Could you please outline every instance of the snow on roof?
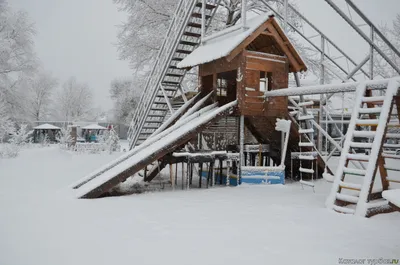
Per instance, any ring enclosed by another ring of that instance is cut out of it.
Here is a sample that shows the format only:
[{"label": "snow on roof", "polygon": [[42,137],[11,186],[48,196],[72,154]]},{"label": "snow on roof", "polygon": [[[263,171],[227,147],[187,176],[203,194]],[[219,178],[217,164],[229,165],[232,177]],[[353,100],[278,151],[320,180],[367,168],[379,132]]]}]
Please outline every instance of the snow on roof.
[{"label": "snow on roof", "polygon": [[84,127],[82,127],[82,129],[95,130],[104,130],[108,129],[104,127],[97,124],[92,124],[88,125]]},{"label": "snow on roof", "polygon": [[273,15],[271,12],[267,12],[246,21],[246,25],[247,29],[243,31],[241,23],[237,25],[227,28],[215,34],[210,36],[210,39],[196,49],[177,65],[178,68],[182,68],[191,67],[213,61],[219,59],[228,55],[251,34],[264,23]]},{"label": "snow on roof", "polygon": [[51,124],[45,123],[47,124],[42,124],[33,128],[34,129],[50,130],[59,130],[62,128],[53,125]]}]

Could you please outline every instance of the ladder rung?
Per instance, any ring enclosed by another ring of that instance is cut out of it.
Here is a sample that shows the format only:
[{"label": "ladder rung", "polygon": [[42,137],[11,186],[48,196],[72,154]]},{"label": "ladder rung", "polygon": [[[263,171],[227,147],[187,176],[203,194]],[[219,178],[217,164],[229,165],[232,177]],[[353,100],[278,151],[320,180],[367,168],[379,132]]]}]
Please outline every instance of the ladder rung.
[{"label": "ladder rung", "polygon": [[371,149],[372,147],[372,143],[356,142],[352,142],[351,141],[350,146],[354,148],[358,148]]},{"label": "ladder rung", "polygon": [[299,129],[299,133],[301,134],[312,133],[315,131],[312,129]]},{"label": "ladder rung", "polygon": [[345,194],[337,193],[336,194],[336,199],[347,202],[356,204],[358,202],[359,198],[359,197],[354,196]]},{"label": "ladder rung", "polygon": [[315,145],[313,143],[309,142],[300,142],[299,145],[299,147],[312,147]]},{"label": "ladder rung", "polygon": [[354,131],[353,136],[355,137],[370,138],[374,138],[376,134],[376,132],[374,131]]},{"label": "ladder rung", "polygon": [[148,114],[149,117],[165,117],[165,115],[153,114]]},{"label": "ladder rung", "polygon": [[313,182],[301,180],[299,181],[302,185],[311,186],[309,187],[314,187],[315,185]]},{"label": "ladder rung", "polygon": [[314,105],[314,102],[312,101],[305,101],[307,102],[302,102],[298,103],[298,105],[299,107],[312,106]]},{"label": "ladder rung", "polygon": [[156,111],[168,111],[168,109],[162,108],[151,108],[151,110]]},{"label": "ladder rung", "polygon": [[355,212],[355,210],[350,208],[338,206],[336,205],[334,205],[333,208],[336,212],[347,214],[354,214]]},{"label": "ladder rung", "polygon": [[354,190],[359,191],[361,191],[362,185],[358,184],[349,183],[341,181],[340,180],[339,186],[344,189]]},{"label": "ladder rung", "polygon": [[400,155],[395,155],[382,153],[382,157],[386,158],[395,159],[400,159]]},{"label": "ladder rung", "polygon": [[365,176],[366,172],[365,170],[361,169],[357,169],[344,167],[343,170],[344,173],[347,174],[362,176]]},{"label": "ladder rung", "polygon": [[378,119],[357,119],[356,121],[356,125],[359,126],[377,126],[379,121]]},{"label": "ladder rung", "polygon": [[392,177],[388,177],[386,178],[388,182],[400,183],[400,179],[396,179]]},{"label": "ladder rung", "polygon": [[313,174],[314,172],[314,170],[313,169],[301,168],[300,166],[299,170],[300,172],[305,173]]},{"label": "ladder rung", "polygon": [[299,159],[302,160],[315,160],[315,157],[313,156],[303,155],[299,155]]},{"label": "ladder rung", "polygon": [[164,101],[154,101],[153,104],[165,105],[168,104]]},{"label": "ladder rung", "polygon": [[302,116],[300,116],[299,115],[298,120],[302,121],[300,120],[307,120],[315,118],[312,116],[314,115],[306,115]]},{"label": "ladder rung", "polygon": [[383,147],[386,148],[391,148],[395,149],[400,148],[400,144],[383,144]]},{"label": "ladder rung", "polygon": [[174,57],[170,60],[177,61],[181,61],[185,58]]},{"label": "ladder rung", "polygon": [[380,113],[382,109],[383,108],[377,107],[373,108],[360,108],[359,111],[360,114],[365,114]]},{"label": "ladder rung", "polygon": [[383,103],[383,102],[385,98],[384,96],[378,96],[374,97],[363,97],[362,102],[367,103],[371,103],[376,104]]},{"label": "ladder rung", "polygon": [[364,161],[368,162],[370,158],[370,156],[362,154],[347,154],[347,159],[351,160]]},{"label": "ladder rung", "polygon": [[384,165],[386,166],[383,167],[387,170],[392,171],[400,171],[400,168],[396,168]]},{"label": "ladder rung", "polygon": [[389,139],[387,138],[394,139],[400,139],[400,134],[394,133],[387,133],[385,136],[385,138]]},{"label": "ladder rung", "polygon": [[158,126],[143,126],[143,129],[157,129],[160,127]]}]

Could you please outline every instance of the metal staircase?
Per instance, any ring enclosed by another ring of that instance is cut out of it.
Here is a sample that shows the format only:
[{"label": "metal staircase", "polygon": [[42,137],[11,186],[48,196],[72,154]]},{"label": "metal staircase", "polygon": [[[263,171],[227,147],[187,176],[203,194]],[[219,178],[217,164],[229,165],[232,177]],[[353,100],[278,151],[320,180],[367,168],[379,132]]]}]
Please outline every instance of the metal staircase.
[{"label": "metal staircase", "polygon": [[[397,93],[399,86],[398,80],[391,80],[388,85],[385,96],[373,97],[370,92],[365,83],[361,83],[357,88],[355,105],[336,173],[330,196],[328,198],[326,203],[327,207],[341,213],[350,214],[356,214],[362,216],[371,216],[373,211],[380,211],[377,209],[387,206],[387,201],[383,200],[380,194],[384,190],[388,190],[391,179],[387,177],[387,172],[389,168],[385,165],[385,157],[390,158],[383,153],[383,149],[386,145],[385,140],[391,138],[399,138],[399,135],[387,133],[388,128],[394,101],[394,97]],[[350,161],[359,161],[366,165],[365,169],[354,168],[350,166]],[[382,187],[374,187],[375,178],[378,168],[381,177]],[[350,153],[351,148],[357,149],[357,153]]]},{"label": "metal staircase", "polygon": [[[186,55],[191,53],[201,41],[203,1],[199,0],[180,0],[173,16],[171,23],[148,78],[143,92],[140,99],[140,103],[133,113],[133,118],[130,124],[128,132],[128,137],[131,149],[145,141],[163,122],[168,112],[174,112],[173,107],[170,102],[170,99],[174,98],[178,90],[183,94],[181,84],[187,70],[183,69],[178,69],[176,65],[183,60]],[[208,25],[215,14],[218,0],[207,0],[204,10],[205,24]]]}]

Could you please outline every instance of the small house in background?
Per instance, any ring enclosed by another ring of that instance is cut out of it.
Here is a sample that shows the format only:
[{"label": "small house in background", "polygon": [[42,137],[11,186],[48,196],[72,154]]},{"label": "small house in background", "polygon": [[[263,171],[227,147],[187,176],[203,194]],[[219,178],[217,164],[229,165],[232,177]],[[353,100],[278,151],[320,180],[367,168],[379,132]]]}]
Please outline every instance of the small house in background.
[{"label": "small house in background", "polygon": [[57,140],[57,136],[60,132],[62,128],[55,126],[51,124],[45,123],[47,124],[42,124],[33,128],[33,139],[34,143],[39,143],[43,142],[46,138],[51,142],[56,142]]}]

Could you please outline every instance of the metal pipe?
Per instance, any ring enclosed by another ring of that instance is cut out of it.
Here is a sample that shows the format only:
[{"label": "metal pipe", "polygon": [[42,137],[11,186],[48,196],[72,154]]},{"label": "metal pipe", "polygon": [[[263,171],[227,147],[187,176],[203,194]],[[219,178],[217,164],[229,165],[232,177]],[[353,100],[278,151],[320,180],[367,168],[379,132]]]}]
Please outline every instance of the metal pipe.
[{"label": "metal pipe", "polygon": [[[302,89],[294,88],[289,88],[270,91],[265,92],[264,97],[290,96],[294,96],[309,95],[327,93],[352,92],[356,91],[356,89],[360,82],[351,82],[353,83],[332,84],[322,85],[316,86],[302,87]],[[373,80],[365,82],[368,88],[372,90],[379,90],[386,89],[390,80],[396,80],[400,82],[400,78],[393,78],[391,79]]]},{"label": "metal pipe", "polygon": [[[288,22],[288,25],[298,34],[303,38],[319,52],[322,52],[320,48],[315,44],[308,39],[307,38],[297,27],[292,24],[293,23]],[[347,75],[348,74],[346,70],[342,67],[328,55],[326,53],[325,56],[328,59],[337,67],[344,73]],[[263,3],[281,19],[283,19],[283,16],[280,14],[264,0],[259,0]],[[324,36],[327,41],[328,39],[328,38],[320,32],[321,36]],[[349,61],[354,62],[351,58],[348,57]],[[368,77],[368,74],[363,71],[363,73],[367,75]],[[330,42],[331,45],[334,45],[332,44],[334,43]],[[355,81],[356,81],[353,77],[352,79]],[[346,57],[347,59],[347,56],[343,53]],[[341,51],[340,48],[339,51]],[[356,63],[353,64],[356,65]]]},{"label": "metal pipe", "polygon": [[247,14],[247,0],[242,0],[242,12],[241,10],[242,28],[244,32],[247,29],[246,24],[247,16],[246,12]]},{"label": "metal pipe", "polygon": [[[370,21],[364,13],[350,0],[345,0],[361,18],[372,28],[372,34],[375,33],[385,42],[385,44],[389,46],[389,48],[393,50],[396,54],[396,55],[400,57],[400,52],[386,37],[373,23],[374,22]],[[371,36],[371,40],[373,39]]]},{"label": "metal pipe", "polygon": [[204,44],[204,40],[206,29],[206,6],[207,2],[208,1],[204,0],[202,2],[202,13],[201,30],[201,44]]},{"label": "metal pipe", "polygon": [[[335,4],[334,4],[332,0],[324,0],[348,23],[348,24],[353,27],[354,30],[375,49],[396,72],[400,74],[400,70],[388,57],[368,36],[360,29],[357,26],[339,7]],[[372,23],[369,25],[373,25]]]}]

